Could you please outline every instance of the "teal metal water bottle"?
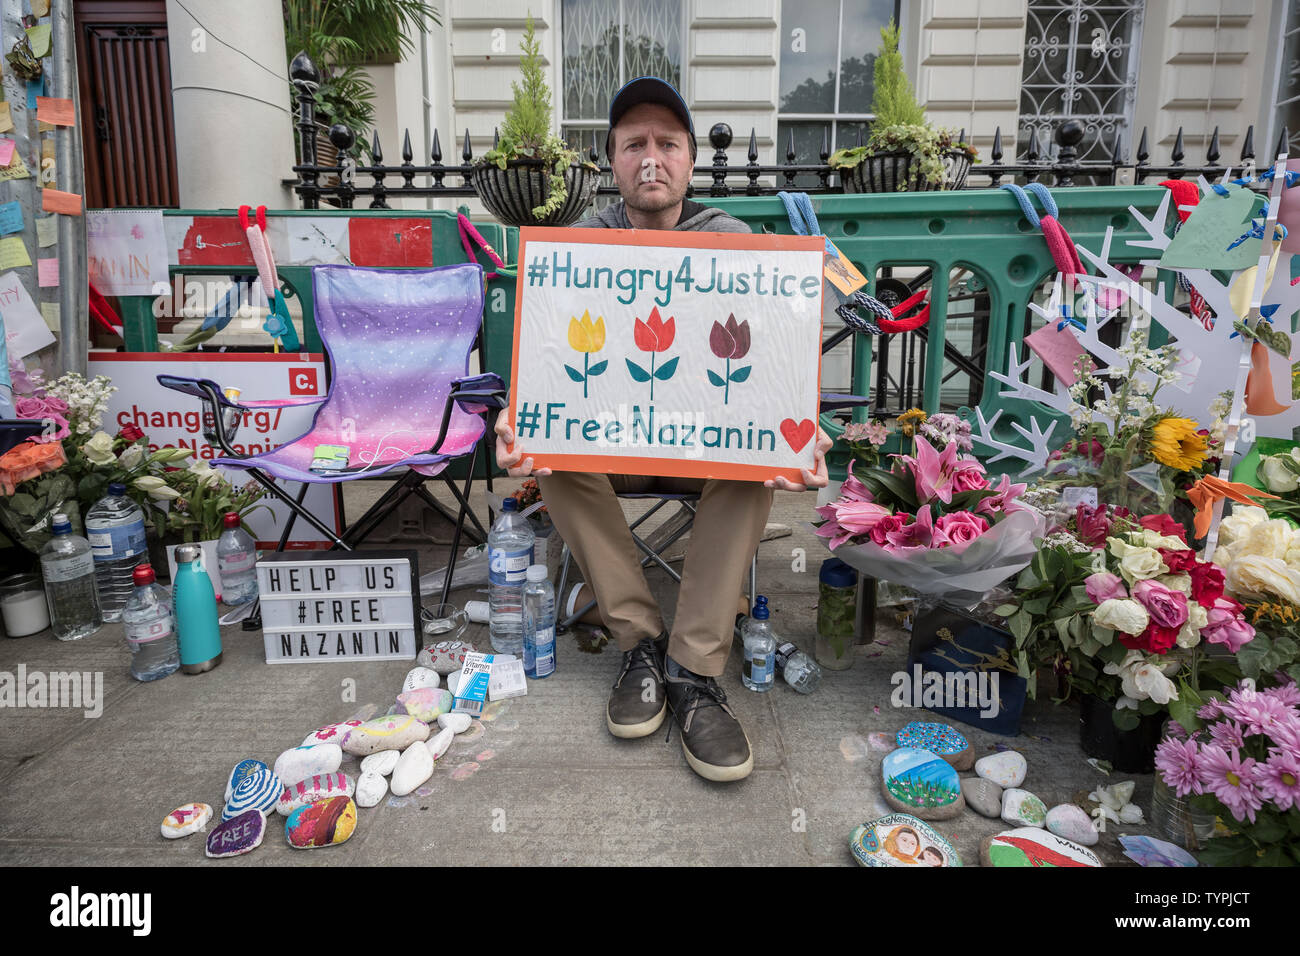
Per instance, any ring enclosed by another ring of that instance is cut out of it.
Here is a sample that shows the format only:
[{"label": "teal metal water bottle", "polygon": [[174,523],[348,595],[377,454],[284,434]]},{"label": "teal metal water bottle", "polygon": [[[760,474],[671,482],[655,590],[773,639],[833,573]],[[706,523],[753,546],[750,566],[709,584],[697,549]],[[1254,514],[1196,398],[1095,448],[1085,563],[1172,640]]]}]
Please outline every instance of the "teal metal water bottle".
[{"label": "teal metal water bottle", "polygon": [[184,544],[176,548],[177,569],[173,585],[174,602],[182,671],[187,674],[199,674],[213,669],[221,662],[223,650],[219,629],[218,612],[214,589],[210,579],[199,563],[202,550],[198,544]]}]

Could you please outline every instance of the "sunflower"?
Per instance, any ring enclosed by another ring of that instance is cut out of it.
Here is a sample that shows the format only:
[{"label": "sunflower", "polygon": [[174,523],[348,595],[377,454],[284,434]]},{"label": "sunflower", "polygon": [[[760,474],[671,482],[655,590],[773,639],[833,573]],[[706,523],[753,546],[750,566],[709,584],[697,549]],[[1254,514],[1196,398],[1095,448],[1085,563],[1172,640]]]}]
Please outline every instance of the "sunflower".
[{"label": "sunflower", "polygon": [[1151,431],[1149,446],[1153,458],[1160,463],[1183,472],[1197,470],[1203,465],[1208,449],[1206,437],[1198,432],[1198,426],[1195,421],[1185,418],[1166,416],[1155,423]]},{"label": "sunflower", "polygon": [[913,437],[918,426],[926,422],[928,416],[924,411],[918,408],[913,408],[901,414],[897,420],[898,427],[901,434],[906,437]]}]

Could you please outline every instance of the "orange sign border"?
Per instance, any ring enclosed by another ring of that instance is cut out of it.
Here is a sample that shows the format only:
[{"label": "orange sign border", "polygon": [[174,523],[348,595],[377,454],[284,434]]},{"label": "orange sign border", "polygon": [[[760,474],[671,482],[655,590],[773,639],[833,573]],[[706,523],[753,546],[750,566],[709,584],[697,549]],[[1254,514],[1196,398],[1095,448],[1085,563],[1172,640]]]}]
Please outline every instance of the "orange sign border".
[{"label": "orange sign border", "polygon": [[[521,316],[528,242],[533,241],[648,247],[688,247],[705,249],[783,251],[824,251],[824,240],[818,236],[661,231],[657,230],[520,227],[517,258],[516,295],[508,420],[513,433],[516,427],[517,392]],[[803,478],[798,468],[769,469],[763,466],[656,457],[595,454],[528,453],[534,460],[534,470],[545,467],[560,471],[734,480],[762,482],[780,476],[802,484]],[[812,421],[820,428],[821,354],[818,350],[817,391],[813,397]],[[816,431],[807,449],[809,471],[814,470],[816,437]],[[823,284],[817,303],[819,343],[822,337]],[[513,443],[507,450],[513,452]]]}]

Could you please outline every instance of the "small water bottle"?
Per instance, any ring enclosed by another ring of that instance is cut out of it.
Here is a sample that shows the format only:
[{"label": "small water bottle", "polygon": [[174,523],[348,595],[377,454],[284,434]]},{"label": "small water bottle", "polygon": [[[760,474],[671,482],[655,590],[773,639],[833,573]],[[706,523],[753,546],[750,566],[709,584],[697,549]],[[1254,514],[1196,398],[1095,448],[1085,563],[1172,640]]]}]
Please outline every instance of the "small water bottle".
[{"label": "small water bottle", "polygon": [[219,577],[222,585],[221,601],[230,606],[245,604],[258,597],[258,587],[256,573],[256,544],[252,537],[242,528],[239,515],[233,511],[224,514],[224,529],[216,546]]},{"label": "small water bottle", "polygon": [[822,676],[822,670],[815,661],[791,642],[782,642],[775,651],[775,668],[791,687],[803,694],[811,694],[819,684]]},{"label": "small water bottle", "polygon": [[125,628],[128,647],[131,652],[130,675],[140,681],[152,681],[173,674],[180,666],[180,661],[171,593],[155,581],[155,573],[150,564],[140,564],[133,571],[134,590],[123,611],[122,618]]},{"label": "small water bottle", "polygon": [[555,671],[555,597],[546,564],[533,564],[527,569],[525,587],[523,592],[524,628],[523,661],[525,676],[534,679],[545,678]]},{"label": "small water bottle", "polygon": [[506,498],[503,503],[501,515],[493,525],[488,538],[489,560],[489,625],[491,645],[496,653],[523,656],[523,619],[522,594],[528,568],[533,562],[534,533],[527,521],[518,514],[516,499]]},{"label": "small water bottle", "polygon": [[133,571],[137,565],[147,560],[147,547],[143,512],[135,502],[125,494],[125,484],[115,482],[109,484],[107,494],[88,511],[85,521],[87,537],[92,548],[101,613],[105,622],[119,621],[125,605],[133,590]]},{"label": "small water bottle", "polygon": [[220,636],[217,605],[211,580],[200,564],[201,546],[197,544],[182,544],[176,550],[177,569],[173,584],[173,599],[181,666],[185,674],[197,674],[213,669],[221,662],[223,650]]},{"label": "small water bottle", "polygon": [[747,690],[765,692],[773,688],[776,642],[768,622],[769,614],[766,596],[757,595],[752,613],[743,630],[744,658],[742,681]]},{"label": "small water bottle", "polygon": [[73,533],[67,515],[60,513],[52,517],[52,537],[41,550],[40,559],[51,626],[56,639],[67,641],[79,639],[97,631],[103,623],[98,601],[95,563],[88,540]]}]

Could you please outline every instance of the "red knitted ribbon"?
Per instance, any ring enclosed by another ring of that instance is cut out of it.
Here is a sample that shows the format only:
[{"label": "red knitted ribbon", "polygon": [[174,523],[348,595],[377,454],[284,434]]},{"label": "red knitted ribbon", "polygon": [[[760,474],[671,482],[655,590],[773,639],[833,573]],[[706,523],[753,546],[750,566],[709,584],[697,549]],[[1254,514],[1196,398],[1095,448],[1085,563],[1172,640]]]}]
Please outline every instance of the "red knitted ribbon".
[{"label": "red knitted ribbon", "polygon": [[[898,333],[912,331],[926,324],[930,316],[930,307],[928,302],[915,315],[906,319],[898,319],[892,320],[878,319],[877,323],[883,332]],[[901,316],[921,302],[927,295],[927,290],[922,289],[889,310],[896,316]]]},{"label": "red knitted ribbon", "polygon": [[[458,213],[458,228],[463,247],[467,257],[471,263],[477,261],[471,245],[471,240],[484,252],[495,265],[501,268],[505,268],[506,264],[483,238],[467,217],[462,214]],[[500,277],[500,273],[493,271],[485,275],[485,281]]]},{"label": "red knitted ribbon", "polygon": [[1193,210],[1183,210],[1183,206],[1195,206],[1199,203],[1200,193],[1199,186],[1195,183],[1187,181],[1170,179],[1162,181],[1158,184],[1170,190],[1180,222],[1185,222]]},{"label": "red knitted ribbon", "polygon": [[93,283],[89,283],[89,311],[90,317],[96,320],[110,334],[123,335],[122,321],[103,295],[97,290]]},{"label": "red knitted ribbon", "polygon": [[1070,290],[1074,290],[1077,285],[1074,275],[1086,274],[1074,244],[1065,228],[1052,215],[1043,215],[1039,223],[1050,253],[1059,272],[1064,274]]}]

